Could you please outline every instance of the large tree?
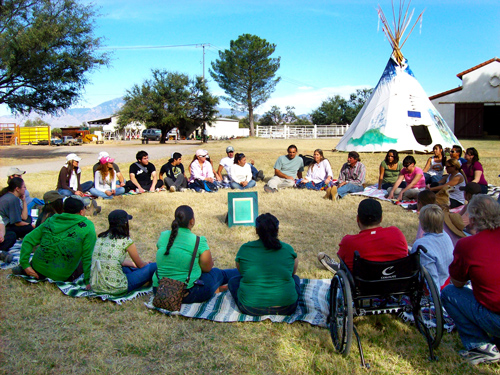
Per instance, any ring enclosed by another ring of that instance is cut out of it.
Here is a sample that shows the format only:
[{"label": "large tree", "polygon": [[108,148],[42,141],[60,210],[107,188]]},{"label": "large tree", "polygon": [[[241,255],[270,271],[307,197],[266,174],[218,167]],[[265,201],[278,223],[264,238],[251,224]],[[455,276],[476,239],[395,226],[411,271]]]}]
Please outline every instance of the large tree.
[{"label": "large tree", "polygon": [[272,106],[270,110],[264,113],[262,117],[259,122],[260,125],[275,125],[290,124],[297,120],[297,117],[293,110],[296,109],[292,106],[286,106],[284,114],[281,112],[281,108],[278,106]]},{"label": "large tree", "polygon": [[146,127],[159,128],[162,132],[161,144],[165,142],[167,132],[176,126],[181,133],[187,135],[186,133],[203,124],[211,125],[214,121],[217,113],[216,106],[218,102],[218,98],[210,93],[202,77],[191,79],[185,74],[170,72],[163,70],[152,70],[153,78],[147,80],[141,85],[134,85],[124,96],[125,103],[118,113],[119,118],[118,123],[122,127],[133,122],[143,123]]},{"label": "large tree", "polygon": [[83,5],[75,0],[0,0],[0,104],[5,104],[15,113],[27,114],[32,111],[40,113],[54,114],[69,107],[77,102],[88,79],[85,73],[109,62],[106,54],[98,51],[102,40],[94,36],[94,19],[96,12],[92,5]]},{"label": "large tree", "polygon": [[374,89],[358,89],[355,93],[351,93],[349,100],[347,100],[339,95],[336,95],[327,99],[315,110],[311,114],[312,121],[316,124],[351,124],[354,120],[361,109],[370,96]]},{"label": "large tree", "polygon": [[276,46],[257,36],[249,34],[244,34],[230,42],[230,48],[219,52],[219,58],[211,64],[210,74],[228,96],[223,98],[234,108],[240,110],[248,110],[250,125],[250,135],[255,136],[253,109],[266,102],[269,98],[280,78],[275,75],[280,66],[280,57],[274,58],[269,57],[274,53]]}]

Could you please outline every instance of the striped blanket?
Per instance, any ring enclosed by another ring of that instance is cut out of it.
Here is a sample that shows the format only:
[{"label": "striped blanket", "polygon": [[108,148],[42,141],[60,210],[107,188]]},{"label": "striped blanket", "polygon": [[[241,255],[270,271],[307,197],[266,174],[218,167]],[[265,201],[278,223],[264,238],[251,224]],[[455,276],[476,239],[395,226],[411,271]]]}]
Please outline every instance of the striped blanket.
[{"label": "striped blanket", "polygon": [[292,323],[296,321],[304,321],[314,325],[326,328],[329,311],[329,292],[331,280],[327,279],[319,280],[301,279],[301,293],[299,297],[299,304],[294,314],[288,316],[276,315],[254,316],[243,314],[239,311],[231,295],[228,291],[217,294],[208,301],[203,303],[183,304],[179,312],[172,312],[154,307],[152,303],[153,297],[145,304],[147,308],[156,310],[164,314],[171,315],[180,315],[185,317],[212,320],[218,322],[259,322],[267,319],[273,322],[279,322]]},{"label": "striped blanket", "polygon": [[[96,293],[91,290],[90,291],[86,290],[86,286],[83,279],[83,274],[74,282],[68,282],[56,281],[49,279],[43,280],[56,285],[60,290],[64,294],[71,297],[77,297],[100,298],[104,301],[106,300],[114,302],[120,305],[124,302],[134,299],[139,296],[148,294],[152,292],[152,286],[143,287],[128,293],[116,296],[107,294],[100,294]],[[16,275],[11,275],[8,277],[19,277],[31,283],[37,283],[42,281],[28,276]]]}]

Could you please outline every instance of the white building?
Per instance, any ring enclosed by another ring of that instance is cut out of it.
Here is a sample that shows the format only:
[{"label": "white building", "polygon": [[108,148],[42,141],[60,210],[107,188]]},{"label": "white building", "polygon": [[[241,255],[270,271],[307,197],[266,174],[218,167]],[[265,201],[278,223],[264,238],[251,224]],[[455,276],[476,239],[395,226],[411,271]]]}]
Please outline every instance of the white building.
[{"label": "white building", "polygon": [[482,137],[486,135],[493,135],[500,136],[500,58],[494,58],[489,60],[462,72],[456,75],[462,80],[462,85],[456,88],[434,95],[429,98],[433,104],[440,113],[456,136],[461,138],[478,137]]},{"label": "white building", "polygon": [[217,118],[215,122],[211,126],[207,126],[207,135],[212,139],[226,139],[244,137],[249,137],[249,128],[239,128],[239,120],[232,119],[226,118]]},{"label": "white building", "polygon": [[103,138],[106,140],[127,140],[136,139],[140,138],[142,131],[147,128],[143,124],[137,123],[133,123],[129,124],[123,129],[119,131],[118,120],[118,115],[109,117],[87,121],[90,126],[103,126]]}]

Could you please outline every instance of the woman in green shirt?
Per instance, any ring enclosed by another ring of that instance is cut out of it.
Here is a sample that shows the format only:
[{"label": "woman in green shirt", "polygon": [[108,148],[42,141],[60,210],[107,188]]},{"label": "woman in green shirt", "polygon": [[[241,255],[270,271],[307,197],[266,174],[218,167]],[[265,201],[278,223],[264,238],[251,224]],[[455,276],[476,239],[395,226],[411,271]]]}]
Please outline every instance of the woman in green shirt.
[{"label": "woman in green shirt", "polygon": [[298,262],[297,256],[292,247],[278,239],[279,222],[273,215],[266,213],[256,218],[256,230],[259,240],[246,243],[241,246],[236,257],[236,265],[241,275],[230,280],[228,286],[232,296],[241,312],[252,316],[269,315],[290,315],[296,310],[300,293],[300,280],[296,273]]},{"label": "woman in green shirt", "polygon": [[[157,273],[153,277],[153,292],[155,293],[158,286],[158,278],[166,277],[183,282],[187,279],[192,256],[196,242],[196,236],[191,231],[195,224],[194,212],[190,206],[182,205],[176,209],[173,222],[170,230],[162,232],[157,243],[158,250],[156,255],[157,267]],[[187,289],[189,294],[183,298],[183,303],[198,303],[206,301],[213,296],[220,286],[227,284],[230,278],[240,275],[237,269],[223,269],[214,268],[211,253],[205,237],[200,235],[200,240]]]},{"label": "woman in green shirt", "polygon": [[[387,189],[393,186],[397,179],[403,167],[402,163],[399,160],[398,151],[392,149],[387,152],[385,159],[382,162],[380,166],[380,172],[378,185],[378,189]],[[403,182],[405,186],[400,185],[401,189],[407,185]]]}]

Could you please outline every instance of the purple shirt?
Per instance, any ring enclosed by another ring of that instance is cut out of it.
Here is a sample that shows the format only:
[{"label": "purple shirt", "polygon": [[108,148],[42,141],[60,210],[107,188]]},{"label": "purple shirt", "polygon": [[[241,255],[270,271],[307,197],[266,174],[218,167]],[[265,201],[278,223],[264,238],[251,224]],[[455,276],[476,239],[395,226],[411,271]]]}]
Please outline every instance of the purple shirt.
[{"label": "purple shirt", "polygon": [[482,172],[478,184],[483,185],[488,185],[487,181],[485,180],[483,167],[482,166],[480,162],[477,161],[470,165],[469,167],[466,163],[462,164],[462,169],[464,173],[467,178],[467,182],[472,182],[474,179],[474,173],[476,170]]}]

